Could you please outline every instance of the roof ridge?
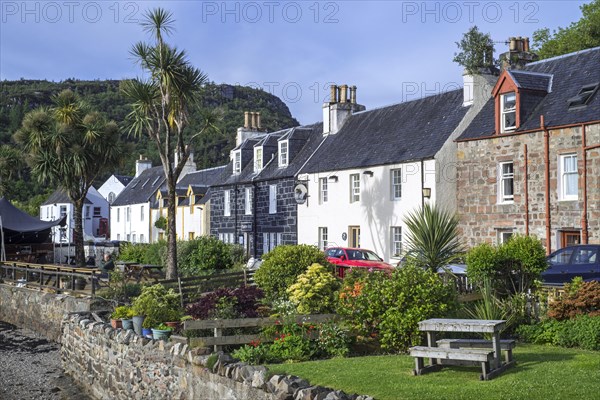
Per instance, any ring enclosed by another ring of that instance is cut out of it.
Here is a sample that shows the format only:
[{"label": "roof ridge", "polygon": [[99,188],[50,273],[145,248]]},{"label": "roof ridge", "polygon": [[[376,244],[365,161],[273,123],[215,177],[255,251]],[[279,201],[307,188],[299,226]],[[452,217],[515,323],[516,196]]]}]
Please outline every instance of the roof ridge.
[{"label": "roof ridge", "polygon": [[577,52],[573,52],[545,59],[538,61],[533,62],[526,64],[526,69],[528,66],[541,64],[546,62],[553,61],[560,59],[566,58],[577,55],[600,50],[600,46],[595,47],[591,48],[575,51]]},{"label": "roof ridge", "polygon": [[397,103],[393,103],[360,111],[354,113],[351,115],[356,115],[369,112],[400,105],[407,104],[418,101],[421,101],[432,97],[445,95],[454,92],[462,92],[464,88],[460,87],[462,88],[450,90],[423,96],[419,98],[407,101]]}]

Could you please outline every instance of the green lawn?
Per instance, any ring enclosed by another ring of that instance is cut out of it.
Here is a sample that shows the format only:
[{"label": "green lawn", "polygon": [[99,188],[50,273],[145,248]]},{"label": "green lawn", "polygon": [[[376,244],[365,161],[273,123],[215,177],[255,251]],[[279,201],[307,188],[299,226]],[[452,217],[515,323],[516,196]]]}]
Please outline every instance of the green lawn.
[{"label": "green lawn", "polygon": [[421,376],[413,376],[414,360],[409,356],[377,356],[337,359],[291,364],[268,365],[272,373],[280,374],[285,373],[299,376],[314,384],[343,390],[348,393],[366,394],[374,396],[376,400],[424,399],[472,399],[481,400],[496,399],[500,400],[519,399],[560,399],[591,400],[600,399],[600,352],[545,346],[519,344],[513,352],[517,365],[490,381],[479,381],[480,367],[451,367]]}]

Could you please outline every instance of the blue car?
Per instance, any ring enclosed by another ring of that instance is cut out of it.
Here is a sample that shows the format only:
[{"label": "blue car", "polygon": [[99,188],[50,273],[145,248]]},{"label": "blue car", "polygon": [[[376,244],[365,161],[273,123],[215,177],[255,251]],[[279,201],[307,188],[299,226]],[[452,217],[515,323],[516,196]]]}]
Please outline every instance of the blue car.
[{"label": "blue car", "polygon": [[600,245],[576,245],[557,250],[547,257],[549,268],[541,274],[544,283],[554,285],[562,285],[569,282],[575,277],[582,277],[584,281],[600,280]]}]

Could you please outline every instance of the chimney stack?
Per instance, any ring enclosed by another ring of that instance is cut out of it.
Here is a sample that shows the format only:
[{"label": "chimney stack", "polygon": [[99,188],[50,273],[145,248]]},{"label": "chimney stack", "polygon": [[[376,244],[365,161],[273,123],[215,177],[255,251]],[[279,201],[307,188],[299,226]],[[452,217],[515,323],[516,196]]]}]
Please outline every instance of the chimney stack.
[{"label": "chimney stack", "polygon": [[344,84],[339,86],[333,85],[330,86],[331,94],[330,102],[323,105],[323,134],[336,134],[351,115],[356,112],[366,110],[363,105],[357,104],[356,94],[357,86],[350,86],[350,99],[348,99],[348,85]]},{"label": "chimney stack", "polygon": [[261,117],[260,112],[256,112],[244,111],[244,126],[237,129],[236,146],[239,146],[242,142],[248,138],[259,136],[260,134],[259,130],[261,129]]},{"label": "chimney stack", "polygon": [[140,156],[138,160],[136,160],[136,170],[135,177],[138,177],[144,171],[150,168],[152,168],[152,162],[145,158],[140,154]]},{"label": "chimney stack", "polygon": [[538,55],[530,51],[529,37],[518,37],[511,37],[508,39],[509,51],[500,55],[501,69],[521,69],[528,63],[539,60]]}]

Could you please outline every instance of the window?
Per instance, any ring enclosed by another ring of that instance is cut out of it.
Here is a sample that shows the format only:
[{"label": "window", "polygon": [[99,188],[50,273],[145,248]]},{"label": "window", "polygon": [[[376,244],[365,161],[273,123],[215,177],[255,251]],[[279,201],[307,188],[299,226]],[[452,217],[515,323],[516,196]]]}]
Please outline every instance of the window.
[{"label": "window", "polygon": [[256,147],[254,151],[254,172],[259,172],[263,167],[263,150],[262,146],[260,147]]},{"label": "window", "polygon": [[498,233],[498,243],[501,244],[506,243],[513,235],[513,231],[511,230],[499,230]]},{"label": "window", "polygon": [[252,213],[252,197],[251,188],[245,188],[245,215],[251,215]]},{"label": "window", "polygon": [[325,250],[328,246],[328,228],[326,227],[319,227],[318,230],[318,239],[319,247],[321,250]]},{"label": "window", "polygon": [[136,243],[136,234],[133,234],[132,237],[132,242],[135,243]]},{"label": "window", "polygon": [[189,232],[188,235],[188,240],[190,240],[190,241],[195,239],[195,233],[193,232]]},{"label": "window", "polygon": [[119,234],[117,234],[117,240],[120,241],[121,239],[121,235]]},{"label": "window", "polygon": [[160,241],[164,240],[164,232],[159,232],[158,236],[158,240]]},{"label": "window", "polygon": [[498,203],[512,203],[514,199],[514,175],[513,162],[504,162],[499,164],[498,193]]},{"label": "window", "polygon": [[140,208],[140,221],[144,221],[144,207],[143,204]]},{"label": "window", "polygon": [[110,204],[112,204],[114,201],[116,196],[114,192],[110,192],[108,195],[108,199],[107,199]]},{"label": "window", "polygon": [[585,107],[598,89],[599,85],[597,82],[593,84],[584,86],[575,97],[568,99],[568,104],[569,110]]},{"label": "window", "polygon": [[60,206],[60,217],[62,218],[66,216],[67,214],[67,207],[65,206]]},{"label": "window", "polygon": [[242,151],[238,150],[234,152],[234,158],[233,173],[236,174],[240,173],[241,171],[241,152]]},{"label": "window", "polygon": [[[94,207],[93,213],[94,211],[94,217],[100,217],[101,215],[101,208],[99,207]],[[89,208],[87,211],[89,212]]]},{"label": "window", "polygon": [[277,246],[282,244],[282,233],[270,232],[266,232],[264,233],[263,234],[263,254],[265,254],[272,250]]},{"label": "window", "polygon": [[[91,217],[90,214],[90,206],[86,206],[85,209],[84,217],[85,219],[89,219]],[[94,210],[95,212],[95,209]]]},{"label": "window", "polygon": [[145,243],[145,239],[144,234],[140,234],[140,243]]},{"label": "window", "polygon": [[400,200],[402,195],[402,178],[401,169],[393,169],[390,171],[391,193],[391,200]]},{"label": "window", "polygon": [[360,201],[360,175],[358,174],[353,174],[351,175],[350,176],[350,202],[352,203]]},{"label": "window", "polygon": [[130,238],[130,234],[127,234],[126,237],[126,241],[129,242],[130,242],[131,236]]},{"label": "window", "polygon": [[560,200],[578,200],[578,181],[577,158],[577,154],[570,154],[568,155],[561,155],[559,158],[559,183],[558,181],[559,197]]},{"label": "window", "polygon": [[[131,210],[130,207],[127,207],[126,210],[126,222],[130,222],[130,214]],[[128,240],[129,242],[129,239]]]},{"label": "window", "polygon": [[50,215],[50,207],[46,207],[46,218],[49,219]]},{"label": "window", "polygon": [[328,178],[326,177],[324,178],[320,178],[319,181],[319,204],[323,204],[328,202]]},{"label": "window", "polygon": [[349,233],[348,237],[349,243],[349,247],[358,248],[360,247],[360,226],[349,226]]},{"label": "window", "polygon": [[581,232],[579,231],[560,231],[560,240],[561,248],[566,247],[577,245],[581,243]]},{"label": "window", "polygon": [[392,257],[398,257],[401,255],[402,249],[402,228],[397,226],[392,226],[391,229],[391,247]]},{"label": "window", "polygon": [[223,192],[224,196],[224,216],[229,216],[231,215],[230,200],[230,191],[228,190],[226,190]]},{"label": "window", "polygon": [[501,132],[508,132],[512,131],[516,129],[516,96],[515,92],[511,92],[503,95],[501,95]]},{"label": "window", "polygon": [[279,142],[279,167],[283,167],[288,165],[288,141],[283,141]]},{"label": "window", "polygon": [[120,222],[120,208],[117,208],[117,214],[116,218],[117,222]]},{"label": "window", "polygon": [[273,214],[277,213],[277,185],[269,185],[269,214]]}]

